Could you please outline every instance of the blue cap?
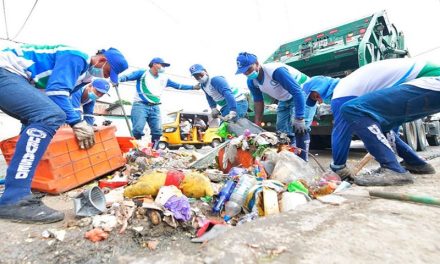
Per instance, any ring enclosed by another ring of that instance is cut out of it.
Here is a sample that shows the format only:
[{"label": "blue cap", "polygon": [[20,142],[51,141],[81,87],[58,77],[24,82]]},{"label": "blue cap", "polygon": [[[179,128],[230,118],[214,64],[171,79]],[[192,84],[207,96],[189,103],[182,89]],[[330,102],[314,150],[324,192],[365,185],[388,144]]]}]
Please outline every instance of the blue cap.
[{"label": "blue cap", "polygon": [[340,79],[338,78],[333,78],[325,76],[315,76],[310,79],[310,80],[303,84],[303,90],[307,96],[306,105],[311,107],[315,105],[316,101],[312,100],[310,97],[310,93],[314,91],[318,93],[320,93],[319,94],[323,100],[330,99],[331,99],[334,90]]},{"label": "blue cap", "polygon": [[154,64],[160,64],[164,67],[169,67],[170,65],[169,63],[165,63],[163,59],[159,57],[156,57],[154,58],[150,61],[149,66],[150,67]]},{"label": "blue cap", "polygon": [[107,80],[99,78],[98,79],[94,79],[92,82],[92,86],[98,91],[104,94],[107,94],[110,88],[110,84]]},{"label": "blue cap", "polygon": [[103,52],[103,54],[106,58],[108,62],[110,65],[111,70],[110,71],[110,78],[112,82],[113,83],[117,84],[118,82],[118,75],[127,69],[128,69],[128,63],[125,58],[120,51],[114,48],[109,48],[109,49]]},{"label": "blue cap", "polygon": [[205,71],[205,69],[202,65],[198,64],[195,64],[191,66],[189,70],[190,70],[191,75],[197,74],[203,72],[201,71]]},{"label": "blue cap", "polygon": [[240,52],[236,60],[237,66],[238,70],[237,68],[236,74],[240,74],[244,73],[248,70],[251,65],[257,62],[257,56],[253,54],[245,52]]}]

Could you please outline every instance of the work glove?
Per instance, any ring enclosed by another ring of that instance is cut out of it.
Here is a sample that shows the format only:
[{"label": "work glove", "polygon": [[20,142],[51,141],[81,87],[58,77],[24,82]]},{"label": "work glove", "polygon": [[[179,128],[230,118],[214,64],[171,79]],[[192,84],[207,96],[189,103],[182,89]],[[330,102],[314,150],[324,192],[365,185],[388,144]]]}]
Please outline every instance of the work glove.
[{"label": "work glove", "polygon": [[212,118],[216,118],[221,114],[219,110],[216,108],[212,108],[211,110],[211,114]]},{"label": "work glove", "polygon": [[84,120],[74,125],[73,126],[72,128],[78,141],[79,145],[81,149],[88,149],[92,147],[95,144],[94,131],[93,127],[87,124],[88,123]]},{"label": "work glove", "polygon": [[224,117],[223,120],[227,122],[228,121],[230,121],[237,117],[237,113],[234,111],[230,111],[229,114]]},{"label": "work glove", "polygon": [[306,126],[305,125],[305,120],[303,119],[296,119],[296,117],[293,123],[294,128],[294,132],[297,134],[305,134],[307,130]]},{"label": "work glove", "polygon": [[198,84],[197,84],[193,86],[193,90],[200,90],[201,89],[200,84],[199,82]]}]

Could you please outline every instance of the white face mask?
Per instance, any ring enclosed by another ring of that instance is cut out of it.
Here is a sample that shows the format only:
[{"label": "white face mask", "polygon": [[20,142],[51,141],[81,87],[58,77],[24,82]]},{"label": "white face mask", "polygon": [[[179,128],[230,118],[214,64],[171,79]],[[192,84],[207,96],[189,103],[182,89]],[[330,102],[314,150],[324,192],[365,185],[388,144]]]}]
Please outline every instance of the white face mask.
[{"label": "white face mask", "polygon": [[204,75],[204,76],[199,79],[198,80],[199,83],[201,84],[205,84],[208,80],[209,78],[207,74]]}]

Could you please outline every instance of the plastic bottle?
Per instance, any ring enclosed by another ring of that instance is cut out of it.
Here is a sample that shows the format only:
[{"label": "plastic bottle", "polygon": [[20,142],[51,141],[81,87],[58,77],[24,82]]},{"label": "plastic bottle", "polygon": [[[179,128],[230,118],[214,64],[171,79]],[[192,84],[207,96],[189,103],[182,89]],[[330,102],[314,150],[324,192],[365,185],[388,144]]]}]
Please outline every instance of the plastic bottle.
[{"label": "plastic bottle", "polygon": [[223,220],[228,221],[234,216],[240,213],[245,200],[249,190],[256,182],[256,178],[251,175],[247,174],[242,174],[236,187],[232,193],[229,200],[225,203],[225,210],[226,214]]},{"label": "plastic bottle", "polygon": [[220,191],[217,199],[212,209],[214,213],[219,213],[221,210],[223,206],[229,199],[236,185],[236,183],[232,180],[228,180]]}]

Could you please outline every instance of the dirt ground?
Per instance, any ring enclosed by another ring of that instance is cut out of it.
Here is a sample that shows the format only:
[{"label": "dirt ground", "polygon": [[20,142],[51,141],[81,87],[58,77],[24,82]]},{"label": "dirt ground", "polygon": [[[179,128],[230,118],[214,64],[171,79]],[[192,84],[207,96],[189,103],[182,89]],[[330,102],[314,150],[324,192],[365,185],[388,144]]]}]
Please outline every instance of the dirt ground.
[{"label": "dirt ground", "polygon": [[[189,242],[195,231],[189,226],[174,229],[165,224],[153,226],[144,219],[135,219],[125,233],[119,235],[117,230],[113,230],[108,239],[102,242],[93,243],[85,239],[83,234],[91,228],[77,226],[67,227],[75,218],[73,214],[73,204],[67,194],[58,196],[48,196],[44,198],[47,205],[66,212],[66,218],[63,222],[46,225],[30,225],[0,221],[1,252],[0,263],[245,263],[314,263],[318,262],[333,263],[353,262],[358,263],[437,263],[440,256],[440,207],[369,197],[368,190],[380,190],[410,194],[426,195],[440,198],[440,173],[433,175],[422,175],[417,177],[415,184],[397,187],[382,187],[368,188],[353,186],[341,195],[348,200],[340,206],[323,204],[316,200],[295,210],[275,216],[261,218],[246,224],[233,228],[219,237],[204,244],[196,244]],[[421,153],[423,157],[432,158],[430,162],[440,171],[440,158],[436,158],[440,153],[440,147],[430,147],[428,151]],[[60,241],[54,238],[43,238],[42,233],[47,229],[66,230],[64,241]],[[329,161],[329,150],[319,152],[317,158],[326,167]],[[349,163],[354,164],[366,153],[361,151],[352,151]],[[151,242],[158,243],[156,249],[148,249]],[[378,165],[374,162],[370,163],[368,169]]]}]

